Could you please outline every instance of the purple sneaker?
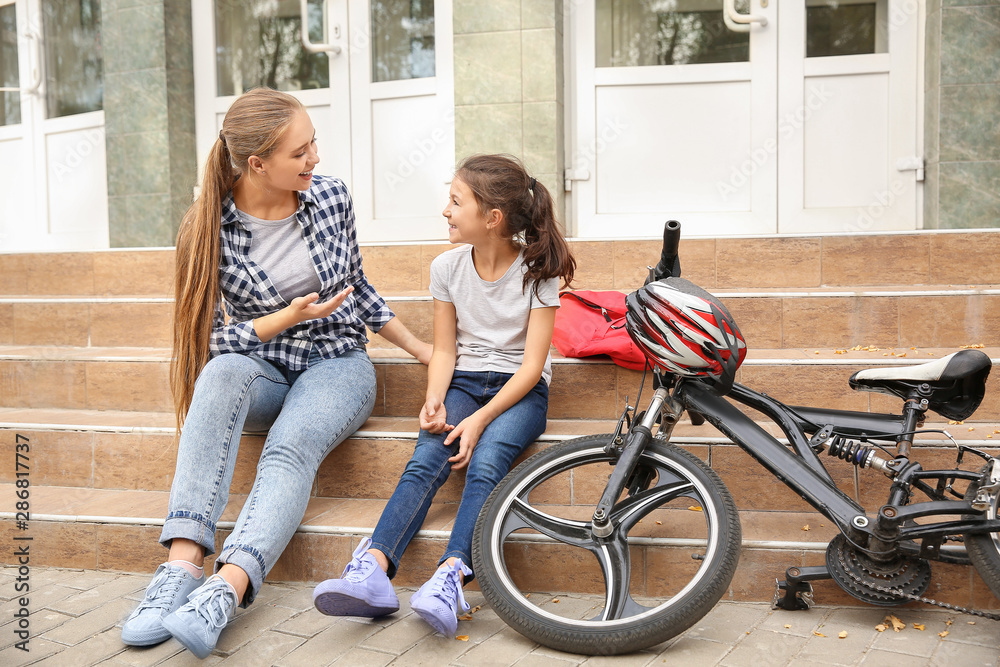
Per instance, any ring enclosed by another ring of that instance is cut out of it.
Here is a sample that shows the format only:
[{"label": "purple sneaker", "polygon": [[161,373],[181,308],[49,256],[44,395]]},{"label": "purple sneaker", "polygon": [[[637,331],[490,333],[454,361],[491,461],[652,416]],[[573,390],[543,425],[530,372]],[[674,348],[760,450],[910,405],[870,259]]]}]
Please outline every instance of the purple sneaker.
[{"label": "purple sneaker", "polygon": [[458,621],[457,616],[459,606],[464,613],[471,608],[465,600],[462,587],[463,578],[473,573],[459,558],[454,565],[439,567],[434,574],[410,599],[410,607],[437,632],[447,637],[454,637],[457,630]]},{"label": "purple sneaker", "polygon": [[372,541],[366,537],[354,552],[352,560],[346,567],[339,579],[329,579],[319,584],[313,591],[314,606],[324,615],[339,616],[379,617],[396,612],[399,608],[399,600],[387,575],[381,568],[373,555],[366,552]]}]

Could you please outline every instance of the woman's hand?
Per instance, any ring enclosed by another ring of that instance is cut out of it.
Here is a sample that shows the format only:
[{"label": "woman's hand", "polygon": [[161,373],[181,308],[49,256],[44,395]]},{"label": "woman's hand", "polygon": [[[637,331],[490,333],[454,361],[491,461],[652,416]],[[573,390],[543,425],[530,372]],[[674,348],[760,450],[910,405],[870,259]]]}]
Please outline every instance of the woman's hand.
[{"label": "woman's hand", "polygon": [[420,428],[432,434],[438,434],[451,429],[454,427],[446,423],[446,408],[440,400],[436,399],[428,399],[422,407],[420,412],[419,419]]},{"label": "woman's hand", "polygon": [[412,353],[415,358],[421,363],[425,365],[429,364],[433,350],[433,345],[419,340]]},{"label": "woman's hand", "polygon": [[318,302],[319,294],[314,292],[304,296],[293,299],[288,308],[290,313],[295,319],[296,323],[328,317],[341,305],[350,293],[354,290],[354,286],[348,286],[329,300],[324,302]]},{"label": "woman's hand", "polygon": [[471,459],[475,447],[489,421],[477,411],[462,421],[455,427],[451,431],[443,443],[446,446],[451,445],[457,437],[459,441],[459,451],[447,460],[452,463],[452,470],[458,470],[467,466]]}]

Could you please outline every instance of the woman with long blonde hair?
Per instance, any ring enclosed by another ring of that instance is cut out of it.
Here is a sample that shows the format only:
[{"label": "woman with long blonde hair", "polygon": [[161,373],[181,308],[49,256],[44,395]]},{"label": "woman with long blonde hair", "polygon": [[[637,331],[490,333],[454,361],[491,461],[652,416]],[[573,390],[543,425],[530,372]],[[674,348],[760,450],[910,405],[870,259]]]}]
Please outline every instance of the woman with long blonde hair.
[{"label": "woman with long blonde hair", "polygon": [[[366,351],[365,325],[426,363],[432,346],[417,339],[399,322],[363,274],[351,200],[343,181],[312,173],[319,160],[312,122],[300,102],[289,94],[257,88],[239,97],[229,109],[206,165],[200,196],[184,217],[177,240],[173,355],[170,378],[180,436],[168,511],[159,542],[169,548],[168,560],[158,567],[141,603],[123,624],[122,640],[129,645],[153,645],[173,636],[202,659],[210,653],[237,606],[249,606],[302,519],[317,469],[329,452],[364,423],[374,407],[375,371]],[[205,580],[203,558],[215,552],[215,528],[226,505],[241,435],[244,430],[268,431],[253,487],[215,563],[215,574]]]}]

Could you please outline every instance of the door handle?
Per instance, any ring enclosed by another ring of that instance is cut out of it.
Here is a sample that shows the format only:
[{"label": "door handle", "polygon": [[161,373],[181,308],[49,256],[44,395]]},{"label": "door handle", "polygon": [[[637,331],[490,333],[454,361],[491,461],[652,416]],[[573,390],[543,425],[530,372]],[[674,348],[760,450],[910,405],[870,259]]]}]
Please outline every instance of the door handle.
[{"label": "door handle", "polygon": [[728,29],[734,32],[749,32],[752,23],[758,23],[762,27],[766,26],[768,22],[766,17],[761,15],[747,14],[742,14],[737,11],[735,5],[735,0],[723,0],[723,19]]},{"label": "door handle", "polygon": [[17,92],[28,95],[36,94],[41,86],[42,82],[41,65],[41,54],[40,39],[38,35],[32,31],[25,31],[24,35],[26,39],[34,43],[33,54],[34,62],[31,69],[32,75],[32,82],[30,86],[24,87],[0,87],[0,93],[11,92]]},{"label": "door handle", "polygon": [[[304,49],[311,53],[331,53],[338,56],[342,51],[341,45],[329,43],[312,43],[309,36],[308,15],[308,0],[300,0],[301,32],[301,41]],[[326,4],[324,0],[323,7],[323,17],[325,25],[327,17]],[[339,26],[335,26],[334,34],[339,37]]]}]

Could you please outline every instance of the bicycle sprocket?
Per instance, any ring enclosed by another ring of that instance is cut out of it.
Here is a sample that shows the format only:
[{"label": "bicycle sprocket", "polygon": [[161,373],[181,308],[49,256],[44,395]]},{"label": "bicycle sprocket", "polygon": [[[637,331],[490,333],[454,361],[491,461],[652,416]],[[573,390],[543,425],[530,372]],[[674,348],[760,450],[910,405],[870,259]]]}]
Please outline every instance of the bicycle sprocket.
[{"label": "bicycle sprocket", "polygon": [[827,547],[826,558],[827,566],[832,577],[839,586],[850,595],[866,603],[881,606],[894,606],[903,604],[924,593],[930,584],[931,572],[929,563],[924,559],[900,554],[887,562],[876,561],[850,544],[842,534],[836,536]]}]

